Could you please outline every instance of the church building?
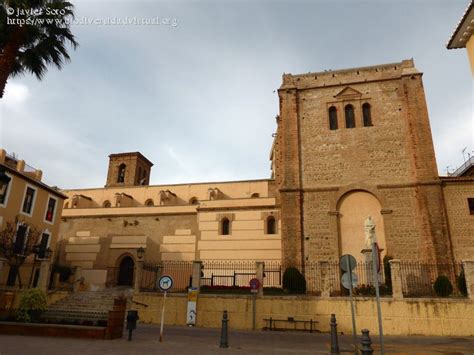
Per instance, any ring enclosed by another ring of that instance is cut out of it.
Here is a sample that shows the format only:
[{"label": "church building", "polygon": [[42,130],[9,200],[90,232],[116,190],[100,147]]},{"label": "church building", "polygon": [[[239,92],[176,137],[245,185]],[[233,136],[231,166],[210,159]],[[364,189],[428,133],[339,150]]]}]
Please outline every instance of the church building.
[{"label": "church building", "polygon": [[280,113],[277,119],[277,131],[270,154],[272,173],[270,178],[260,180],[159,185],[149,185],[153,163],[138,152],[110,154],[106,187],[62,191],[69,198],[65,201],[59,233],[60,261],[71,266],[80,266],[87,282],[105,286],[110,278],[110,270],[127,264],[132,268],[138,257],[137,250],[143,247],[146,262],[208,260],[281,261],[285,264],[301,266],[306,262],[337,260],[340,255],[348,253],[362,261],[361,250],[364,246],[364,220],[370,215],[376,226],[377,239],[383,254],[402,260],[420,260],[446,264],[453,264],[474,254],[474,177],[465,175],[444,177],[438,175],[421,73],[415,67],[413,60],[361,68],[310,73],[299,75],[284,74],[282,84],[278,91]]}]

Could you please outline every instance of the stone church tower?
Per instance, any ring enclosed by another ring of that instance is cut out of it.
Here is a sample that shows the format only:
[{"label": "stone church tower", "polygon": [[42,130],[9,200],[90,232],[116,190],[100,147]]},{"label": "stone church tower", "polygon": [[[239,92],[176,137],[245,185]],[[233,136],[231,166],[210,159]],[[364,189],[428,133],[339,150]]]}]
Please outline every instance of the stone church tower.
[{"label": "stone church tower", "polygon": [[284,74],[282,85],[279,90],[280,112],[272,156],[275,180],[279,193],[282,221],[282,259],[286,262],[300,264],[304,261],[335,260],[342,254],[349,253],[362,261],[360,251],[364,245],[363,222],[370,214],[375,222],[379,245],[384,249],[383,254],[404,260],[423,260],[444,263],[453,262],[443,192],[437,170],[421,74],[414,66],[413,60],[405,60],[400,63],[298,75]]},{"label": "stone church tower", "polygon": [[129,186],[149,185],[150,174],[153,163],[151,162],[139,152],[127,152],[129,153],[109,154],[109,164],[106,187]]}]

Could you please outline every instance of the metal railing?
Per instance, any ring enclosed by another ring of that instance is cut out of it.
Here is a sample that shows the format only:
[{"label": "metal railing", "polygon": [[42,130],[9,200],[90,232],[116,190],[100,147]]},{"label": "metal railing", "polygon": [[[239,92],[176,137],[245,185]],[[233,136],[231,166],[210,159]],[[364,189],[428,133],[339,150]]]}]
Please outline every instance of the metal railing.
[{"label": "metal railing", "polygon": [[173,286],[170,292],[182,292],[187,290],[191,283],[192,270],[193,266],[192,261],[163,261],[158,263],[144,263],[143,266],[142,277],[140,283],[140,289],[143,291],[154,291],[159,290],[158,283],[161,276],[166,275],[173,277]]},{"label": "metal railing", "polygon": [[[437,264],[426,262],[414,262],[400,261],[400,276],[402,283],[402,291],[405,297],[437,297],[433,287],[436,278],[440,275],[448,275],[453,286],[455,295],[462,295],[457,289],[454,275],[458,275],[461,269],[460,265]],[[207,260],[202,262],[200,281],[201,286],[216,287],[249,287],[249,281],[257,276],[257,269],[255,261]],[[295,266],[303,276],[306,286],[306,294],[319,295],[325,292],[332,296],[346,296],[350,293],[340,284],[343,273],[337,260],[327,262],[305,262],[304,267]],[[158,263],[144,263],[140,285],[142,291],[154,291],[158,290],[157,282],[162,275],[171,275],[174,281],[172,292],[183,292],[192,284],[193,261],[163,261]],[[372,262],[357,262],[356,266],[353,271],[357,279],[357,285],[353,291],[356,296],[375,296],[375,285]],[[276,261],[264,261],[263,286],[276,288],[285,289],[284,280],[285,270],[292,266]],[[391,270],[388,264],[382,265],[377,273],[380,292],[382,296],[389,296],[392,292],[391,273],[386,275]],[[108,273],[113,279],[117,279],[116,268]]]},{"label": "metal railing", "polygon": [[256,271],[255,262],[249,261],[205,261],[202,263],[201,276],[201,286],[233,286],[244,287],[249,285],[249,281],[256,277]]},{"label": "metal railing", "polygon": [[25,163],[24,168],[24,172],[27,173],[36,173],[37,169]]},{"label": "metal railing", "polygon": [[459,167],[452,173],[448,173],[448,176],[459,176],[464,172],[471,166],[474,165],[474,156],[472,156],[467,160]]},{"label": "metal railing", "polygon": [[462,267],[460,263],[455,265],[424,262],[405,262],[400,263],[400,268],[402,284],[402,289],[404,297],[436,297],[434,286],[436,279],[443,274],[449,278],[453,287],[454,294],[461,295],[461,291],[457,289],[456,281],[453,276],[457,275],[456,271],[460,271]]}]

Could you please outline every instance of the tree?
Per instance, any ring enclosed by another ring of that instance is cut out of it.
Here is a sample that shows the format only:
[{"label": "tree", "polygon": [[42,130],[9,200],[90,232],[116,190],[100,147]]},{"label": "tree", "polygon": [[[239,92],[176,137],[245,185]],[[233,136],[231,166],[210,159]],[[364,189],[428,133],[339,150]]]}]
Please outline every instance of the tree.
[{"label": "tree", "polygon": [[[17,216],[16,216],[14,221],[7,221],[5,227],[0,232],[0,257],[3,257],[7,262],[11,269],[14,268],[16,273],[15,278],[12,282],[16,282],[16,278],[18,277],[20,288],[22,284],[19,270],[21,266],[25,261],[29,255],[31,255],[34,251],[33,247],[39,243],[42,232],[38,228],[33,225],[28,225]],[[20,228],[26,228],[22,235]]]},{"label": "tree", "polygon": [[61,0],[2,0],[0,7],[0,99],[3,95],[8,78],[27,73],[33,73],[39,80],[43,79],[49,65],[54,65],[60,70],[70,58],[65,45],[70,44],[75,50],[78,44],[70,30],[70,21],[74,18],[73,5],[69,2]]}]

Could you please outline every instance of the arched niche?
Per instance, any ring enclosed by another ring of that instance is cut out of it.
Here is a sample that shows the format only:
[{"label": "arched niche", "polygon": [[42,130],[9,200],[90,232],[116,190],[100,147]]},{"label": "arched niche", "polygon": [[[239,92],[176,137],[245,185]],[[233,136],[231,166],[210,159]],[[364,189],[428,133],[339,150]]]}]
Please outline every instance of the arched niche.
[{"label": "arched niche", "polygon": [[339,201],[338,206],[340,253],[341,255],[346,254],[351,254],[359,261],[365,261],[365,257],[360,251],[365,248],[365,242],[364,223],[368,216],[371,216],[376,226],[376,231],[377,241],[380,249],[383,249],[382,258],[386,253],[386,246],[384,222],[383,217],[381,213],[382,207],[378,199],[372,194],[366,191],[360,190],[355,191],[351,191],[343,195]]}]

